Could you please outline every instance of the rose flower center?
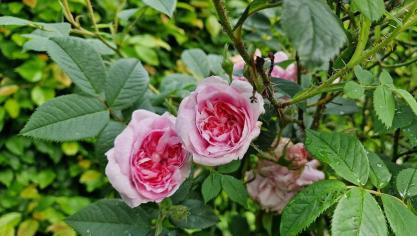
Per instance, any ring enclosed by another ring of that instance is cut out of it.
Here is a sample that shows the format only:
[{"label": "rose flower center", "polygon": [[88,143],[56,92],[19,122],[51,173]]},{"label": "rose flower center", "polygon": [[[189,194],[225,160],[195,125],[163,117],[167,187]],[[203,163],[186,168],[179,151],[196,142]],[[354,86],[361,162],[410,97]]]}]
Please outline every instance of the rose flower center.
[{"label": "rose flower center", "polygon": [[244,116],[244,112],[240,109],[230,104],[221,101],[213,102],[208,101],[199,113],[199,124],[198,128],[202,136],[205,140],[211,144],[219,144],[217,143],[227,144],[228,146],[232,146],[240,141],[244,127],[245,120]]},{"label": "rose flower center", "polygon": [[144,139],[140,147],[131,160],[131,174],[134,185],[138,188],[144,187],[149,189],[147,190],[167,190],[168,186],[173,187],[171,182],[176,170],[183,166],[186,158],[186,154],[179,139],[172,130],[157,130],[148,134]]}]

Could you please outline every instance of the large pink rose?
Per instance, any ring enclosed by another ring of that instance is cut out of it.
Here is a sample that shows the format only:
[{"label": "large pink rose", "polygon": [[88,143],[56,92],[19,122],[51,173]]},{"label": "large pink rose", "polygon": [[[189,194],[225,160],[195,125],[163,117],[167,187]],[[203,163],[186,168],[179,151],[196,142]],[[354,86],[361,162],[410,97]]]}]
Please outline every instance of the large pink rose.
[{"label": "large pink rose", "polygon": [[123,200],[131,207],[135,207],[143,203],[150,202],[159,202],[165,198],[171,196],[188,176],[190,172],[191,163],[187,154],[175,130],[175,118],[167,113],[161,116],[144,110],[137,110],[132,114],[132,119],[126,128],[115,140],[114,147],[106,153],[108,159],[108,163],[106,167],[106,174],[111,184],[120,194]]},{"label": "large pink rose", "polygon": [[261,160],[258,164],[257,168],[246,173],[246,176],[249,182],[247,184],[247,189],[250,196],[262,206],[263,210],[281,213],[284,208],[295,194],[301,190],[304,186],[309,185],[317,181],[324,179],[324,173],[316,169],[320,163],[316,160],[313,160],[307,163],[303,168],[295,170],[290,170],[286,167],[280,165],[270,161]]},{"label": "large pink rose", "polygon": [[255,93],[256,101],[250,101],[253,94],[253,88],[247,81],[233,80],[230,85],[220,77],[209,77],[204,80],[197,86],[196,90],[183,100],[180,105],[176,125],[177,131],[183,142],[187,150],[193,154],[193,159],[196,163],[204,165],[213,166],[225,164],[237,159],[243,158],[252,140],[258,136],[260,132],[261,122],[258,121],[260,114],[264,112],[264,103],[263,99],[259,94]]}]

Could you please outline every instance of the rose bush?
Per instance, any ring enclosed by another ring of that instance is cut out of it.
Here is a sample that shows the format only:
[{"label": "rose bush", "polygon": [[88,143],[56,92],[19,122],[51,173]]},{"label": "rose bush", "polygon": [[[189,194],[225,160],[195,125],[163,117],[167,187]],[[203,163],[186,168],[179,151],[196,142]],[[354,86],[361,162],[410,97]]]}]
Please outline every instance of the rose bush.
[{"label": "rose bush", "polygon": [[[204,165],[212,166],[216,166],[228,163],[234,160],[242,159],[249,147],[251,142],[259,135],[261,123],[257,120],[264,111],[264,102],[262,96],[253,92],[253,88],[247,81],[235,80],[229,85],[226,81],[219,77],[211,77],[202,81],[192,93],[181,102],[178,112],[178,116],[176,125],[177,131],[183,142],[186,149],[192,153],[194,162]],[[254,96],[254,100],[250,99]]]},{"label": "rose bush", "polygon": [[147,202],[159,202],[173,194],[188,176],[190,172],[191,165],[189,157],[182,144],[175,130],[175,118],[167,113],[161,116],[144,110],[137,110],[132,115],[132,119],[124,130],[115,140],[113,148],[106,153],[108,159],[108,163],[106,167],[106,174],[113,187],[118,191],[123,199],[129,206],[134,207]]},{"label": "rose bush", "polygon": [[[174,13],[177,0],[134,2],[134,8],[123,10],[125,2],[115,7],[110,19],[99,23],[90,0],[84,1],[90,21],[86,21],[84,15],[73,16],[69,2],[61,0],[66,23],[47,24],[11,17],[0,17],[0,24],[32,27],[36,28],[28,41],[15,37],[25,49],[43,51],[64,70],[78,88],[74,94],[60,96],[41,105],[31,117],[20,133],[33,138],[66,142],[77,140],[93,143],[99,151],[108,150],[106,172],[111,183],[127,204],[118,199],[101,200],[68,218],[67,222],[83,235],[184,235],[206,233],[216,235],[239,235],[243,232],[256,235],[297,235],[306,229],[308,234],[357,235],[361,236],[410,235],[417,231],[414,199],[417,195],[414,160],[417,124],[416,84],[412,81],[415,68],[414,27],[417,23],[417,1],[373,1],[371,9],[368,1],[274,0],[239,1],[212,0],[213,9],[204,1],[182,2],[180,15],[188,17],[201,13],[189,6],[199,5],[203,14],[217,13],[218,21],[214,16],[192,22],[194,27],[207,29],[212,41],[222,45],[204,44],[203,49],[194,48],[172,53],[179,61],[171,62],[168,52],[184,44],[185,37],[200,40],[200,34],[186,34],[173,23],[184,24]],[[127,33],[138,23],[151,30],[158,26],[140,18],[161,12],[160,25],[164,25],[165,41],[146,35],[127,37]],[[30,208],[42,208],[45,203],[36,201],[36,189],[31,188],[18,193],[27,198]],[[0,155],[0,163],[10,160],[12,168],[31,159],[25,156],[17,160],[11,155]],[[4,143],[11,152],[20,153],[25,143]],[[7,100],[7,112],[16,116],[14,100]],[[9,173],[5,177],[20,180],[30,178]],[[0,232],[13,232],[13,226],[0,226]],[[95,173],[90,173],[79,182],[89,182]],[[237,52],[241,55],[231,62],[227,56]],[[115,191],[105,192],[107,198],[114,198]],[[226,33],[220,38],[221,26]],[[236,51],[230,51],[228,41]],[[398,59],[412,57],[404,62]],[[183,47],[196,47],[191,43]],[[81,163],[79,169],[88,165]],[[91,27],[84,26],[91,21]]]}]

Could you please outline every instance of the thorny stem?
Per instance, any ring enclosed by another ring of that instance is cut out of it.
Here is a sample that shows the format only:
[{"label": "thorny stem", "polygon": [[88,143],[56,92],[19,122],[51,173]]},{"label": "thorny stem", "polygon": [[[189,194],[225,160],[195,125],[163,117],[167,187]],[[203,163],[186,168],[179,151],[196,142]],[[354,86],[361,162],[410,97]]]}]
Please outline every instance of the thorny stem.
[{"label": "thorny stem", "polygon": [[295,104],[317,95],[323,93],[321,92],[326,91],[326,88],[332,86],[332,84],[337,78],[341,78],[351,70],[355,66],[359,64],[364,60],[369,58],[375,54],[380,50],[386,46],[398,36],[402,32],[406,30],[417,23],[417,15],[413,15],[407,22],[405,22],[402,26],[397,28],[384,40],[372,48],[368,50],[363,52],[361,56],[354,60],[351,60],[350,63],[343,68],[338,71],[334,74],[327,80],[319,86],[317,87],[306,90],[295,97],[291,100],[280,104],[281,107],[284,107]]},{"label": "thorny stem", "polygon": [[248,67],[249,76],[248,80],[253,86],[255,90],[261,94],[265,94],[268,99],[275,108],[278,116],[282,113],[280,108],[279,103],[275,98],[274,91],[270,82],[270,78],[264,70],[263,66],[264,65],[260,66],[255,63],[254,57],[248,53],[242,40],[241,33],[241,26],[236,29],[232,29],[228,16],[226,12],[224,0],[212,0],[219,18],[220,23],[227,34],[232,41],[236,50],[237,50],[242,57]]},{"label": "thorny stem", "polygon": [[235,35],[231,26],[229,22],[230,22],[225,9],[224,0],[212,0],[218,15],[220,23],[227,34],[232,41],[236,49],[242,57],[243,59],[249,67],[249,71],[250,75],[248,79],[254,86],[258,92],[262,93],[263,89],[263,83],[257,78],[255,65],[253,57],[248,53],[246,49],[239,33]]}]

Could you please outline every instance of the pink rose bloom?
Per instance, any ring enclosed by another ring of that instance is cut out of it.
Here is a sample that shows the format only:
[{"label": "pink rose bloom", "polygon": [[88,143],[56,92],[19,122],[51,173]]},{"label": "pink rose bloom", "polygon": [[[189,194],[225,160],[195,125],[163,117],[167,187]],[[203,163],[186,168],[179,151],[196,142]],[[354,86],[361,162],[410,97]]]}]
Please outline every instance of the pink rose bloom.
[{"label": "pink rose bloom", "polygon": [[[277,65],[274,66],[271,75],[273,77],[280,78],[286,80],[297,82],[297,67],[295,63],[292,63],[285,69]],[[281,51],[274,54],[274,63],[280,63],[289,59],[287,55],[283,52]]]},{"label": "pink rose bloom", "polygon": [[286,159],[290,161],[291,161],[294,166],[301,166],[305,165],[308,161],[309,154],[305,148],[303,143],[298,143],[288,148],[287,151]]},{"label": "pink rose bloom", "polygon": [[263,160],[258,163],[258,167],[254,170],[249,171],[245,174],[248,180],[247,187],[248,192],[252,199],[258,202],[264,210],[281,213],[282,211],[295,194],[301,190],[305,186],[317,181],[324,179],[324,173],[316,169],[319,163],[315,160],[308,162],[303,169],[294,170],[290,170],[286,167],[280,165],[273,162]]},{"label": "pink rose bloom", "polygon": [[228,163],[234,160],[243,158],[250,144],[260,133],[261,122],[258,121],[260,114],[264,112],[264,102],[262,97],[257,92],[255,95],[257,101],[251,102],[251,98],[253,95],[253,88],[247,81],[233,80],[230,86],[226,81],[219,77],[209,77],[204,80],[197,86],[196,90],[183,100],[180,105],[176,125],[177,131],[183,142],[186,149],[193,154],[193,161],[199,164],[211,166],[216,166]]},{"label": "pink rose bloom", "polygon": [[143,203],[150,202],[159,202],[173,194],[188,176],[190,172],[191,163],[187,154],[175,130],[175,117],[167,113],[161,116],[145,110],[137,110],[132,114],[132,119],[124,131],[116,137],[114,147],[106,153],[108,159],[108,163],[106,167],[106,174],[111,184],[120,194],[123,200],[131,207],[135,207]]}]

